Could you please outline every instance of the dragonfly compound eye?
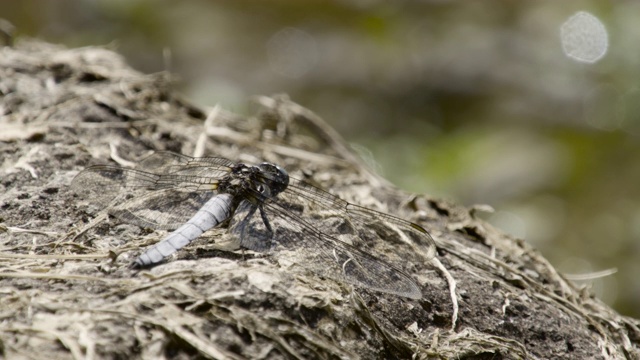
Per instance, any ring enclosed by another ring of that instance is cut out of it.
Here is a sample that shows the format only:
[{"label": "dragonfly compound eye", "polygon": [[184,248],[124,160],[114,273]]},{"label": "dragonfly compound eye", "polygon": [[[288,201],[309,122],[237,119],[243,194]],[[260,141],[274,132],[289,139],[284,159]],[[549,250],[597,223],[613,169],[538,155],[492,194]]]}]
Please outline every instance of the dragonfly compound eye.
[{"label": "dragonfly compound eye", "polygon": [[289,176],[287,172],[282,168],[274,164],[265,162],[259,165],[258,167],[264,180],[266,184],[270,189],[273,195],[275,195],[285,190],[289,183]]}]

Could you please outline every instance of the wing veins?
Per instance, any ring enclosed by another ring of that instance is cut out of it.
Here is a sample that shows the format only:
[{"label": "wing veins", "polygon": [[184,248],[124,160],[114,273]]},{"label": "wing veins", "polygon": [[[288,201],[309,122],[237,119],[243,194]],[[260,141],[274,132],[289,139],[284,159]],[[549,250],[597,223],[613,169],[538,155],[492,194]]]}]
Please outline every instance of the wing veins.
[{"label": "wing veins", "polygon": [[[335,264],[337,260],[334,254],[335,249],[347,255],[355,261],[364,274],[364,278],[352,279],[367,287],[384,292],[398,294],[415,298],[419,294],[419,289],[411,276],[395,266],[373,255],[367,253],[328,234],[316,229],[300,216],[286,210],[286,205],[281,203],[280,199],[275,198],[266,200],[263,204],[275,215],[285,219],[292,219],[291,223],[301,231],[316,238],[316,242],[303,240],[304,244],[319,250],[323,257]],[[403,284],[394,288],[389,286],[389,284]],[[287,244],[292,243],[285,238],[283,242]],[[371,266],[363,266],[364,262]],[[341,268],[344,264],[337,264]],[[347,275],[342,276],[348,279]]]},{"label": "wing veins", "polygon": [[[420,245],[435,249],[435,243],[432,237],[424,228],[417,224],[391,215],[354,204],[340,198],[312,185],[306,183],[297,179],[293,179],[285,193],[293,194],[310,202],[315,206],[338,216],[346,216],[357,226],[363,228],[367,226],[366,221],[377,222],[381,220],[399,226],[404,230],[415,232],[421,236],[421,239],[427,243]],[[434,254],[433,250],[428,252]]]}]

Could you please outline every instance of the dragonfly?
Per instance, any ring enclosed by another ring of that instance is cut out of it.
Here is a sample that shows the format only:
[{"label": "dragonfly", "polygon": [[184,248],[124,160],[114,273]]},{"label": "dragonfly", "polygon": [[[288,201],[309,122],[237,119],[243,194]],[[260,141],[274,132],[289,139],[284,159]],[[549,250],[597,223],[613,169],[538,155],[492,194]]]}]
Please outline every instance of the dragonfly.
[{"label": "dragonfly", "polygon": [[321,274],[338,278],[357,286],[412,299],[420,299],[422,295],[420,288],[408,274],[370,249],[375,237],[395,237],[420,249],[423,261],[429,261],[435,254],[435,243],[430,234],[421,226],[409,221],[348,202],[306,182],[289,176],[286,170],[276,164],[265,162],[258,165],[250,165],[218,157],[191,157],[171,152],[155,152],[132,168],[108,165],[91,166],[78,173],[71,183],[72,190],[91,203],[102,207],[112,216],[123,222],[154,229],[173,230],[170,234],[137,257],[132,266],[139,268],[154,266],[211,229],[225,226],[238,247],[259,252],[271,251],[280,247],[286,249],[299,249],[310,262],[317,264]]}]

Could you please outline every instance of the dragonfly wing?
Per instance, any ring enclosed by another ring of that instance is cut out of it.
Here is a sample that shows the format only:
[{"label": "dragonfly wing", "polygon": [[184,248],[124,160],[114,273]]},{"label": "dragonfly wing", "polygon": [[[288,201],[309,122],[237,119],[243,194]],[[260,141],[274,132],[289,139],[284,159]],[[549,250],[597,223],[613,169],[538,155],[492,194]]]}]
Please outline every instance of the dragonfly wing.
[{"label": "dragonfly wing", "polygon": [[435,242],[429,233],[422,227],[416,224],[394,216],[350,203],[340,198],[302,181],[292,178],[286,191],[279,196],[290,202],[307,204],[309,210],[317,213],[324,218],[344,218],[353,226],[361,239],[367,243],[366,233],[374,230],[379,231],[381,225],[395,231],[399,231],[418,247],[424,260],[430,260],[435,254]]},{"label": "dragonfly wing", "polygon": [[172,230],[177,228],[186,222],[213,196],[213,192],[201,192],[178,191],[171,189],[166,189],[153,192],[134,198],[110,208],[109,213],[124,222],[144,227],[159,229]]},{"label": "dragonfly wing", "polygon": [[352,284],[369,288],[374,290],[415,299],[423,297],[420,289],[411,276],[407,274],[400,269],[381,259],[344,242],[313,225],[299,213],[291,210],[286,202],[281,199],[275,198],[263,204],[268,209],[269,219],[277,223],[276,227],[272,225],[275,230],[273,241],[288,248],[299,248],[305,257],[310,257],[310,263],[318,263],[321,267],[316,271],[323,275],[343,279]]},{"label": "dragonfly wing", "polygon": [[144,159],[138,165],[139,169],[162,175],[200,176],[210,178],[219,178],[228,174],[236,163],[224,158],[212,157],[207,157],[197,158],[166,151],[161,151],[155,153]]},{"label": "dragonfly wing", "polygon": [[128,196],[134,196],[146,192],[148,188],[153,187],[159,177],[154,174],[132,170],[125,169],[113,166],[94,166],[81,171],[73,180],[71,184],[71,189],[76,193],[93,204],[106,206],[114,201],[119,195],[128,194]]},{"label": "dragonfly wing", "polygon": [[125,222],[145,227],[165,229],[175,229],[191,218],[206,201],[216,193],[217,182],[210,178],[160,175],[144,171],[129,169],[113,166],[93,166],[82,171],[74,179],[71,184],[72,190],[91,203],[103,207],[109,207],[109,213]]}]

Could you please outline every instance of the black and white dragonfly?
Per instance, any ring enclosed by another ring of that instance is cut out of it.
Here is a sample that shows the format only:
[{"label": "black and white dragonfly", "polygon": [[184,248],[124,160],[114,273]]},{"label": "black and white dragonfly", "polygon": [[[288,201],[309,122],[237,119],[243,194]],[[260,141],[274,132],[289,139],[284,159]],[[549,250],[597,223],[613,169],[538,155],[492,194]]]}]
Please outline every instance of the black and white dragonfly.
[{"label": "black and white dragonfly", "polygon": [[290,177],[284,169],[272,163],[264,163],[252,166],[217,157],[196,158],[169,152],[157,152],[140,162],[136,169],[105,165],[92,166],[79,173],[72,182],[72,189],[90,202],[106,208],[109,214],[122,221],[144,227],[174,231],[160,242],[149,248],[135,260],[134,266],[141,267],[157,264],[207,231],[220,225],[227,225],[238,246],[255,251],[268,251],[280,246],[289,249],[300,249],[309,260],[318,264],[323,273],[369,289],[415,299],[421,298],[421,290],[411,277],[400,269],[368,251],[375,236],[382,237],[394,236],[412,244],[423,254],[422,260],[426,261],[435,255],[435,243],[427,231],[418,225],[399,218],[350,203],[302,181]]}]

